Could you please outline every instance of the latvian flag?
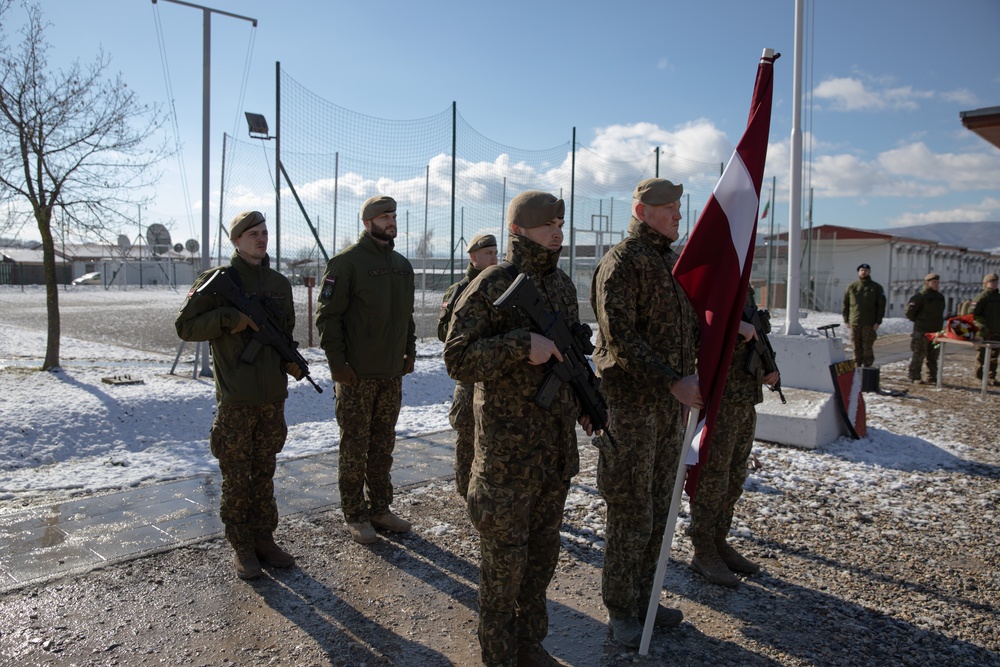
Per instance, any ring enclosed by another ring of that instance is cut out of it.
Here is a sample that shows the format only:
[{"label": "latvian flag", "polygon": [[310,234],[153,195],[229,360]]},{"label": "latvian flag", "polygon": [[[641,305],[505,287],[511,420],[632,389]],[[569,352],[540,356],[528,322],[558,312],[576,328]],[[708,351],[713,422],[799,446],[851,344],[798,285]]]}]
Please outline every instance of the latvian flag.
[{"label": "latvian flag", "polygon": [[743,309],[752,266],[760,194],[768,143],[773,89],[773,63],[780,55],[766,48],[759,64],[747,128],[696,224],[675,266],[673,274],[684,289],[700,318],[701,334],[698,368],[701,392],[704,404],[688,463],[693,464],[695,452],[698,464],[689,470],[685,489],[690,497],[694,498],[701,466],[706,460]]}]

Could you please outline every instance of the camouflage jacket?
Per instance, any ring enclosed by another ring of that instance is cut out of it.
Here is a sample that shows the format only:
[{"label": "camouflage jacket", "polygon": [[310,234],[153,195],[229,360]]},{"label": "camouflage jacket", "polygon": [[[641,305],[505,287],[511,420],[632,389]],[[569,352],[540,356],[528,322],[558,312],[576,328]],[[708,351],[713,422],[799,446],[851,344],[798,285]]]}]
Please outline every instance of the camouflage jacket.
[{"label": "camouflage jacket", "polygon": [[883,288],[868,277],[866,280],[859,279],[850,284],[845,291],[842,309],[842,318],[852,326],[871,326],[882,323],[886,306],[886,299]]},{"label": "camouflage jacket", "polygon": [[938,291],[925,286],[921,291],[910,298],[904,315],[914,323],[913,332],[921,334],[941,331],[944,324],[944,313],[946,305],[945,297]]},{"label": "camouflage jacket", "polygon": [[591,303],[599,325],[593,361],[609,392],[625,391],[639,401],[656,401],[676,379],[695,373],[700,336],[698,318],[685,293],[671,273],[677,256],[667,238],[633,217],[627,236],[601,259],[592,281]]},{"label": "camouflage jacket", "polygon": [[460,297],[462,292],[481,271],[473,266],[471,261],[466,270],[464,278],[460,281],[451,285],[445,292],[438,318],[437,331],[438,338],[443,342],[446,340],[451,317],[456,303]]},{"label": "camouflage jacket", "polygon": [[393,249],[393,244],[382,245],[364,231],[358,242],[344,249],[329,261],[324,275],[316,313],[316,325],[320,334],[320,345],[326,354],[331,370],[339,370],[348,362],[359,378],[388,378],[402,375],[404,368],[404,355],[415,356],[414,277],[410,262]]},{"label": "camouflage jacket", "polygon": [[[534,398],[547,372],[547,367],[529,364],[531,323],[525,315],[514,309],[497,309],[493,304],[513,282],[514,277],[503,265],[487,267],[464,291],[455,308],[445,346],[444,359],[449,375],[459,381],[476,384],[473,404],[476,417],[476,452],[472,472],[501,482],[507,476],[544,482],[568,481],[580,470],[576,438],[576,422],[582,410],[569,383],[561,385],[548,411],[534,403]],[[571,326],[579,321],[576,291],[571,279],[557,267],[559,251],[551,251],[523,236],[511,236],[506,259],[533,279],[548,308],[562,313],[567,324]]]},{"label": "camouflage jacket", "polygon": [[[763,364],[758,363],[755,372],[748,371],[748,366],[755,351],[755,345],[752,341],[745,341],[741,336],[737,335],[734,352],[727,374],[723,400],[740,403],[747,403],[755,405],[763,402]],[[753,288],[749,286],[746,297],[746,304],[756,311],[757,307]],[[770,333],[770,327],[765,319],[766,333]]]},{"label": "camouflage jacket", "polygon": [[975,322],[980,328],[979,336],[985,338],[1000,338],[1000,290],[994,289],[984,289],[975,299],[975,306],[973,312]]},{"label": "camouflage jacket", "polygon": [[[239,359],[253,332],[249,328],[237,334],[230,333],[230,329],[239,322],[239,310],[220,295],[195,292],[216,269],[203,272],[192,286],[175,320],[175,328],[179,337],[186,341],[209,341],[213,359],[214,379],[218,404],[229,406],[259,406],[287,399],[287,375],[284,370],[284,363],[277,351],[271,346],[263,346],[253,363],[243,363]],[[235,252],[230,265],[237,273],[245,295],[260,302],[285,331],[292,334],[295,322],[294,308],[290,283],[283,275],[269,268],[269,261],[267,257],[259,266],[250,265]]]}]

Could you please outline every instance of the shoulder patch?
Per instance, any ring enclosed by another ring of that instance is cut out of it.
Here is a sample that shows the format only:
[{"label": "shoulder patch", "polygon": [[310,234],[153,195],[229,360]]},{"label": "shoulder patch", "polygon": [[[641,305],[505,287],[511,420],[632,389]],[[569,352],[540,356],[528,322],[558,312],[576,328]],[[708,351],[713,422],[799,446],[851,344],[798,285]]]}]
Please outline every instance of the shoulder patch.
[{"label": "shoulder patch", "polygon": [[329,300],[332,296],[337,279],[336,276],[327,276],[324,281],[323,289],[320,294],[320,297],[325,300]]}]

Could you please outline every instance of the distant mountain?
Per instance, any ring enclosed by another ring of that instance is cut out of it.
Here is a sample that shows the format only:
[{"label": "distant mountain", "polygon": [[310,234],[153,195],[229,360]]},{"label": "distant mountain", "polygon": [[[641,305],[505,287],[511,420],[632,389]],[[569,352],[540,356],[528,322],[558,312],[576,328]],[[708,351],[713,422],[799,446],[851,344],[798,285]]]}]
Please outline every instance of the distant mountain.
[{"label": "distant mountain", "polygon": [[962,222],[938,223],[905,227],[896,227],[885,230],[877,230],[895,235],[933,241],[975,250],[995,252],[1000,254],[1000,222],[980,222],[976,223]]}]

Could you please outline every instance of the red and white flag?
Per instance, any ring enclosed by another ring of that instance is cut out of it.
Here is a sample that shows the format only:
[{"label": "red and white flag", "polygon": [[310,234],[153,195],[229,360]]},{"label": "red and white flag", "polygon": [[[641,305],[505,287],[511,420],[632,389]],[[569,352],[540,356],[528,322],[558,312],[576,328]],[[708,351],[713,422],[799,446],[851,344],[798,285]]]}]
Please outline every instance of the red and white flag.
[{"label": "red and white flag", "polygon": [[[684,289],[700,318],[701,340],[698,358],[698,373],[704,406],[691,449],[697,456],[698,465],[689,469],[685,489],[690,497],[694,497],[701,467],[706,460],[745,301],[752,266],[760,195],[768,143],[773,91],[773,62],[781,55],[767,49],[759,63],[747,127],[721,178],[703,210],[672,272]],[[694,463],[693,455],[687,463]]]}]

